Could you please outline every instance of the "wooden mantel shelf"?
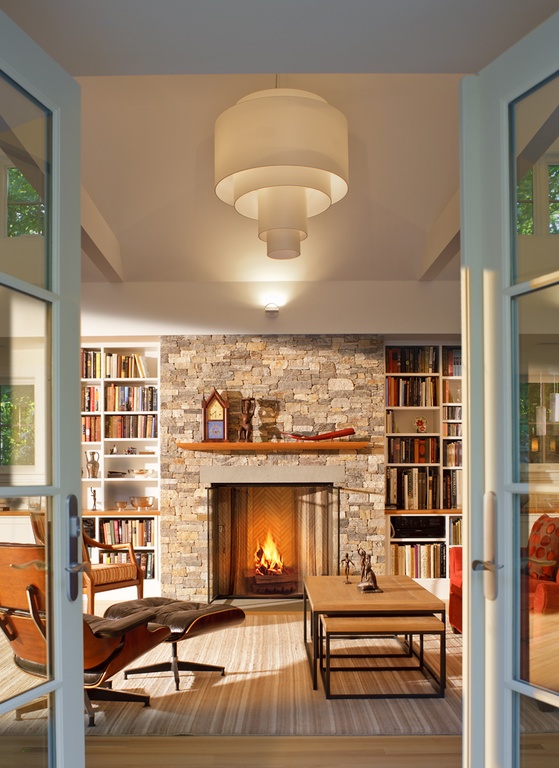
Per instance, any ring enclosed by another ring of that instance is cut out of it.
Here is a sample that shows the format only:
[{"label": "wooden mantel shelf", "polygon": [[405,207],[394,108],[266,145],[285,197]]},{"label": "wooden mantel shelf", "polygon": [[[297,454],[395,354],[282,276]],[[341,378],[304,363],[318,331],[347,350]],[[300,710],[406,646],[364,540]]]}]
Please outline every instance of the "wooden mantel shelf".
[{"label": "wooden mantel shelf", "polygon": [[348,452],[357,451],[367,448],[374,448],[373,444],[367,441],[337,440],[311,441],[294,441],[246,442],[177,442],[177,447],[191,451],[230,453],[237,452],[257,453],[288,452],[297,453],[305,451],[329,451]]}]

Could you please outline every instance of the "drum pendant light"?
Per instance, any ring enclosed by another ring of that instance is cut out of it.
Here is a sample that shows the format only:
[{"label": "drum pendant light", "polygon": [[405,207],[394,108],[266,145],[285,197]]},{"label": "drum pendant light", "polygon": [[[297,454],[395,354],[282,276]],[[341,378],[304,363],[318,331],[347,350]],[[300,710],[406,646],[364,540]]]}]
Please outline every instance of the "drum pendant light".
[{"label": "drum pendant light", "polygon": [[348,131],[346,117],[317,95],[297,89],[277,88],[257,92],[244,97],[218,117],[215,124],[215,187],[217,196],[244,216],[258,220],[258,236],[267,243],[268,257],[276,259],[291,259],[300,255],[300,244],[307,236],[307,219],[320,213],[344,197],[348,189]]}]

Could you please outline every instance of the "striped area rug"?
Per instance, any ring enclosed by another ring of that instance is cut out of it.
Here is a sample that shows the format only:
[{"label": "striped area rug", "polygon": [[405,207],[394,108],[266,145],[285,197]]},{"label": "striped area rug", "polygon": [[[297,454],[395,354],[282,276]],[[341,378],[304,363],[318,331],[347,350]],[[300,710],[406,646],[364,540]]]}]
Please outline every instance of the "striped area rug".
[{"label": "striped area rug", "polygon": [[[302,638],[302,617],[300,613],[254,614],[249,612],[243,625],[179,643],[179,656],[184,659],[227,666],[223,678],[217,673],[181,673],[181,690],[176,693],[171,673],[161,673],[131,677],[125,681],[121,673],[113,678],[113,687],[148,692],[151,697],[151,708],[129,703],[96,703],[96,727],[86,729],[90,736],[131,735],[343,735],[420,735],[461,733],[461,637],[448,633],[447,638],[447,691],[444,699],[326,700],[321,682],[317,691],[312,690],[310,673]],[[335,683],[355,692],[363,691],[382,684],[393,692],[403,685],[416,692],[430,689],[430,683],[419,673],[398,672],[372,673],[337,673]],[[0,718],[0,732],[11,734],[33,734],[45,725],[45,712],[28,713],[17,723],[11,714]],[[164,643],[142,659],[140,663],[163,661],[169,659],[170,647]],[[435,639],[426,648],[433,664],[438,663]]]}]

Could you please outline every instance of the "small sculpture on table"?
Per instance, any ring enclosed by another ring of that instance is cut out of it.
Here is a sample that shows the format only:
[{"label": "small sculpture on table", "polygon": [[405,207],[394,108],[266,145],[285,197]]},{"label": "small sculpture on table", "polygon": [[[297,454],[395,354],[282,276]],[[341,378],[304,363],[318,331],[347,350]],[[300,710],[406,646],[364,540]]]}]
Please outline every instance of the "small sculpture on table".
[{"label": "small sculpture on table", "polygon": [[360,569],[361,579],[360,577],[361,582],[364,582],[366,577],[366,561],[367,555],[364,549],[360,548],[356,551],[360,558],[360,565],[361,571]]},{"label": "small sculpture on table", "polygon": [[358,585],[358,590],[365,592],[372,592],[379,593],[384,591],[378,587],[376,576],[372,567],[371,555],[366,555],[365,560],[365,573],[364,578]]},{"label": "small sculpture on table", "polygon": [[92,502],[91,511],[96,511],[97,509],[97,498],[96,489],[92,488],[91,487],[90,491],[92,498]]},{"label": "small sculpture on table", "polygon": [[344,565],[345,579],[345,584],[350,584],[351,582],[349,578],[351,568],[354,564],[350,557],[349,558],[349,553],[346,553],[344,558],[341,560],[341,564]]},{"label": "small sculpture on table", "polygon": [[242,398],[241,405],[241,421],[238,433],[238,442],[248,442],[252,441],[252,420],[255,410],[255,398],[251,397]]}]

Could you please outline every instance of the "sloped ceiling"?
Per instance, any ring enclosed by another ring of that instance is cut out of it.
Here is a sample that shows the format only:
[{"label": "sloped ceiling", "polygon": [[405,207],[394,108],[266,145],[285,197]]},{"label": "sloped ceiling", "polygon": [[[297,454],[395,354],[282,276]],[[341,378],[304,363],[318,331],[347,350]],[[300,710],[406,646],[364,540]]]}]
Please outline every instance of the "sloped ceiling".
[{"label": "sloped ceiling", "polygon": [[[559,8],[559,0],[470,0],[466,3],[443,0],[286,0],[270,3],[254,0],[95,0],[0,0],[0,8],[79,81],[82,89],[82,181],[84,190],[83,257],[84,306],[108,310],[103,299],[128,307],[117,316],[124,334],[135,285],[149,284],[153,307],[169,299],[166,286],[184,284],[183,296],[213,302],[214,314],[195,322],[184,308],[175,327],[170,312],[166,329],[257,330],[248,317],[232,323],[232,313],[258,300],[236,295],[241,286],[287,284],[297,296],[332,295],[326,284],[345,286],[367,283],[373,291],[391,293],[396,283],[436,282],[453,285],[454,296],[459,298],[459,82],[465,74],[475,73]],[[309,222],[309,234],[298,260],[278,263],[268,259],[253,222],[240,216],[215,197],[213,174],[213,125],[218,115],[247,93],[278,85],[316,92],[345,114],[349,122],[350,189],[345,199]],[[91,328],[101,323],[101,313],[86,314]],[[146,292],[138,286],[137,300],[145,301]],[[226,297],[235,295],[237,304],[229,306]],[[213,322],[223,312],[230,319]]]}]

